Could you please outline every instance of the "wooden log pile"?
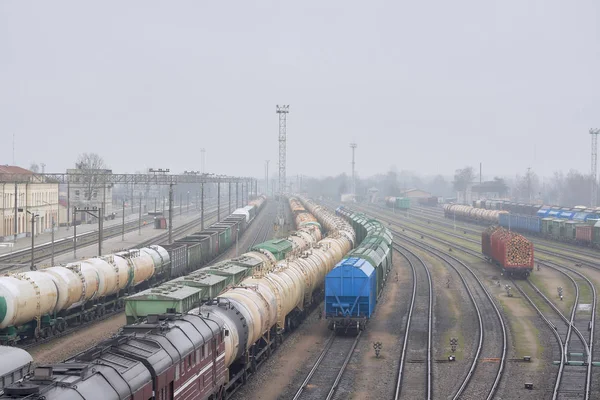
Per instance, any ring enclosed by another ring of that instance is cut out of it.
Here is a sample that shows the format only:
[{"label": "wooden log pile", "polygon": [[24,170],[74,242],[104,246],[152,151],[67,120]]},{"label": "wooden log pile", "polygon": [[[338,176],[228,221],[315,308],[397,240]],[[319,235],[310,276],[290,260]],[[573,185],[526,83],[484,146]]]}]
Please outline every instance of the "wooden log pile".
[{"label": "wooden log pile", "polygon": [[521,235],[507,230],[503,228],[496,228],[500,231],[494,235],[498,240],[502,240],[505,244],[506,253],[506,257],[505,261],[507,265],[530,265],[532,261],[533,251],[533,246],[531,242]]}]

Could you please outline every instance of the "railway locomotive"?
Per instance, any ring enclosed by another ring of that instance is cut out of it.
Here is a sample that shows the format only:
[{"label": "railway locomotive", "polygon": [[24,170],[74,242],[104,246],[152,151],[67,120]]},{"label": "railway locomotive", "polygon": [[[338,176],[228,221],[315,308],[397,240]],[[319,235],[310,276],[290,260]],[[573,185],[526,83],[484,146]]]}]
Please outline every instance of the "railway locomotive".
[{"label": "railway locomotive", "polygon": [[65,331],[70,327],[98,319],[123,308],[128,295],[163,283],[170,279],[196,270],[230,247],[233,242],[231,231],[237,229],[244,230],[264,204],[267,197],[260,196],[222,221],[211,225],[208,229],[177,241],[172,245],[151,246],[88,259],[35,271],[15,273],[0,277],[0,344],[13,345],[21,342],[49,338]]},{"label": "railway locomotive", "polygon": [[350,222],[356,233],[358,245],[354,250],[345,256],[325,278],[325,317],[328,322],[328,328],[337,332],[349,333],[363,330],[375,311],[376,304],[386,282],[392,266],[392,234],[382,223],[345,207],[340,207],[335,211],[338,215],[342,216]]},{"label": "railway locomotive", "polygon": [[2,400],[18,398],[41,399],[135,399],[223,399],[246,381],[247,377],[262,363],[280,342],[284,333],[292,329],[313,303],[327,273],[355,244],[355,233],[350,224],[312,201],[298,198],[328,232],[328,236],[296,254],[289,254],[282,260],[272,262],[269,267],[254,271],[252,276],[227,289],[218,296],[185,314],[173,313],[150,315],[144,322],[124,327],[119,334],[62,363],[39,368],[21,383],[8,386]]}]

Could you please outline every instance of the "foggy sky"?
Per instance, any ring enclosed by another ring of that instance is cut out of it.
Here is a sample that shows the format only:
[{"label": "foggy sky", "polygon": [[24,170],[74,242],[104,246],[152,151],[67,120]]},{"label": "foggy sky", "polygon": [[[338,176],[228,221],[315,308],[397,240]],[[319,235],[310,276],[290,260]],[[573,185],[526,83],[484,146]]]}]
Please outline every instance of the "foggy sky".
[{"label": "foggy sky", "polygon": [[599,2],[591,0],[489,1],[200,1],[104,1],[100,2],[56,1],[34,2],[16,0],[0,2],[0,164],[12,164],[12,134],[16,135],[16,163],[27,168],[32,161],[45,162],[47,171],[60,172],[73,166],[79,152],[97,151],[116,172],[131,172],[149,167],[177,170],[200,170],[200,146],[207,149],[206,170],[217,173],[263,177],[265,159],[271,159],[270,171],[274,173],[278,154],[276,104],[290,104],[288,123],[288,175],[329,175],[350,171],[350,141],[357,141],[357,170],[362,177],[386,171],[393,165],[427,174],[451,174],[455,169],[483,161],[484,174],[523,174],[529,165],[540,175],[573,168],[589,172],[589,128],[600,126],[600,91]]}]

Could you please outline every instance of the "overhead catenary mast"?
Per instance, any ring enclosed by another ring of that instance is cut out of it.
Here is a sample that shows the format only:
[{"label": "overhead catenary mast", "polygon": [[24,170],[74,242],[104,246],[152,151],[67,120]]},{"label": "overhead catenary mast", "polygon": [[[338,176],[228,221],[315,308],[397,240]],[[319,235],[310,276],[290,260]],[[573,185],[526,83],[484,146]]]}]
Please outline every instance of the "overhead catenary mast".
[{"label": "overhead catenary mast", "polygon": [[289,105],[281,105],[283,106],[276,105],[276,111],[279,116],[279,199],[278,206],[277,221],[280,226],[283,226],[285,221],[285,211],[283,194],[285,193],[286,189],[286,125],[287,113],[289,113]]},{"label": "overhead catenary mast", "polygon": [[352,150],[352,176],[351,189],[351,193],[354,199],[356,196],[356,190],[355,169],[355,149],[357,148],[357,144],[355,143],[350,143],[350,147]]}]

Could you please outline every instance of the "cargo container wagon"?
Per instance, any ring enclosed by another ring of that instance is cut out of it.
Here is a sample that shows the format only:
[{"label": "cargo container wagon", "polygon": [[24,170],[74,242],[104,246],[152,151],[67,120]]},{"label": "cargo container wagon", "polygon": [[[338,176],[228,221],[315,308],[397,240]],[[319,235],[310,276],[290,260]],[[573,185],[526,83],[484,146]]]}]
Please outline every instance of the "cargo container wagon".
[{"label": "cargo container wagon", "polygon": [[482,232],[482,251],[487,261],[500,267],[502,272],[511,276],[527,278],[533,270],[534,264],[534,248],[531,242],[521,235],[507,230],[501,227],[493,226]]}]

